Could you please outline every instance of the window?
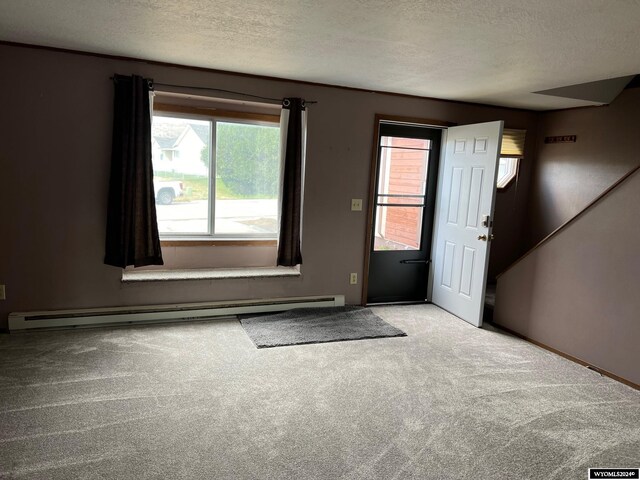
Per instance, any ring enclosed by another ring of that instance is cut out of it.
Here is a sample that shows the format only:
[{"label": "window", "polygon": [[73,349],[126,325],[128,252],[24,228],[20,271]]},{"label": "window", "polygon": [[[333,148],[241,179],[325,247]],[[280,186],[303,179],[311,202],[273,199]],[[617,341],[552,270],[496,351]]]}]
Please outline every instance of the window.
[{"label": "window", "polygon": [[374,251],[389,250],[420,250],[423,226],[424,205],[426,201],[429,158],[432,147],[432,139],[380,135],[378,182],[374,237]]},{"label": "window", "polygon": [[519,163],[520,158],[514,157],[501,157],[499,161],[498,171],[497,178],[497,188],[500,189],[506,188],[513,179],[517,176]]},{"label": "window", "polygon": [[280,140],[279,117],[275,115],[251,114],[236,112],[222,112],[196,108],[177,108],[173,112],[165,106],[162,110],[154,108],[152,131],[154,182],[159,232],[162,240],[213,240],[238,239],[242,240],[275,239],[277,235],[278,202],[280,159]]},{"label": "window", "polygon": [[498,166],[497,182],[496,183],[497,189],[503,189],[507,187],[513,179],[517,177],[520,159],[524,156],[524,146],[526,134],[526,130],[504,129],[501,148],[501,155]]}]

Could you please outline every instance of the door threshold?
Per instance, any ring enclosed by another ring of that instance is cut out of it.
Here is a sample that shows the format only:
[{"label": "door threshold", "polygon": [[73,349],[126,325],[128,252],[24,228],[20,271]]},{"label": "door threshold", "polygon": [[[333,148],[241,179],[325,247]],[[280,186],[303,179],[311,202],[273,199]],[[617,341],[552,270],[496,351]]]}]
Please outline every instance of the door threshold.
[{"label": "door threshold", "polygon": [[424,301],[408,301],[386,302],[376,302],[366,303],[366,306],[391,306],[406,305],[429,304],[433,302],[426,300],[422,300]]}]

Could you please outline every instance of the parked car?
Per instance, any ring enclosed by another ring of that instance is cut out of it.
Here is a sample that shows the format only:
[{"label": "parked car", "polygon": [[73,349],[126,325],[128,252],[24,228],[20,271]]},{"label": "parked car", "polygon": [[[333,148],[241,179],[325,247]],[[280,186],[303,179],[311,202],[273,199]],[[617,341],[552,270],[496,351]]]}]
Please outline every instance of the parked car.
[{"label": "parked car", "polygon": [[156,203],[162,205],[170,205],[175,199],[184,195],[184,187],[183,182],[175,181],[159,181],[154,179],[154,188]]}]

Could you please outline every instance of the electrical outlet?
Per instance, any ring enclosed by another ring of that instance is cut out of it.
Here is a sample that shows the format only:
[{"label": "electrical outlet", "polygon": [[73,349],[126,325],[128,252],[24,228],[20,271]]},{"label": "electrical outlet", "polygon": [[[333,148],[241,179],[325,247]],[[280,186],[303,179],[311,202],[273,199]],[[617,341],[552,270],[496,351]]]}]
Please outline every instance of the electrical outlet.
[{"label": "electrical outlet", "polygon": [[353,285],[357,284],[358,282],[357,273],[350,273],[350,284]]},{"label": "electrical outlet", "polygon": [[362,211],[362,199],[352,199],[351,202],[351,211]]},{"label": "electrical outlet", "polygon": [[0,285],[0,300],[5,300],[6,298],[5,285]]}]

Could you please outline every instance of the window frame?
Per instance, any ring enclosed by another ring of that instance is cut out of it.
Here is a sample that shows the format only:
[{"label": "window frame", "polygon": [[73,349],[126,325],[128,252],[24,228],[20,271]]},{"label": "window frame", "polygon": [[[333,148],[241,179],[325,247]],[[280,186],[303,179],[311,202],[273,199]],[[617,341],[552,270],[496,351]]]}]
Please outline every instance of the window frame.
[{"label": "window frame", "polygon": [[510,175],[506,181],[500,182],[500,181],[496,174],[496,186],[497,190],[504,190],[509,187],[514,180],[518,177],[520,165],[522,158],[521,156],[507,155],[499,155],[498,170],[499,168],[499,164],[502,159],[506,159],[514,161],[515,165],[512,172],[508,173]]},{"label": "window frame", "polygon": [[[217,108],[154,102],[152,116],[168,116],[179,118],[207,121],[211,122],[210,156],[208,182],[209,186],[208,214],[209,230],[214,226],[216,181],[215,148],[216,122],[224,120],[253,125],[274,126],[280,127],[280,115],[218,109]],[[170,234],[159,232],[161,245],[177,247],[194,246],[276,246],[278,233],[271,235],[259,234],[249,234],[181,233],[174,233]]]}]

